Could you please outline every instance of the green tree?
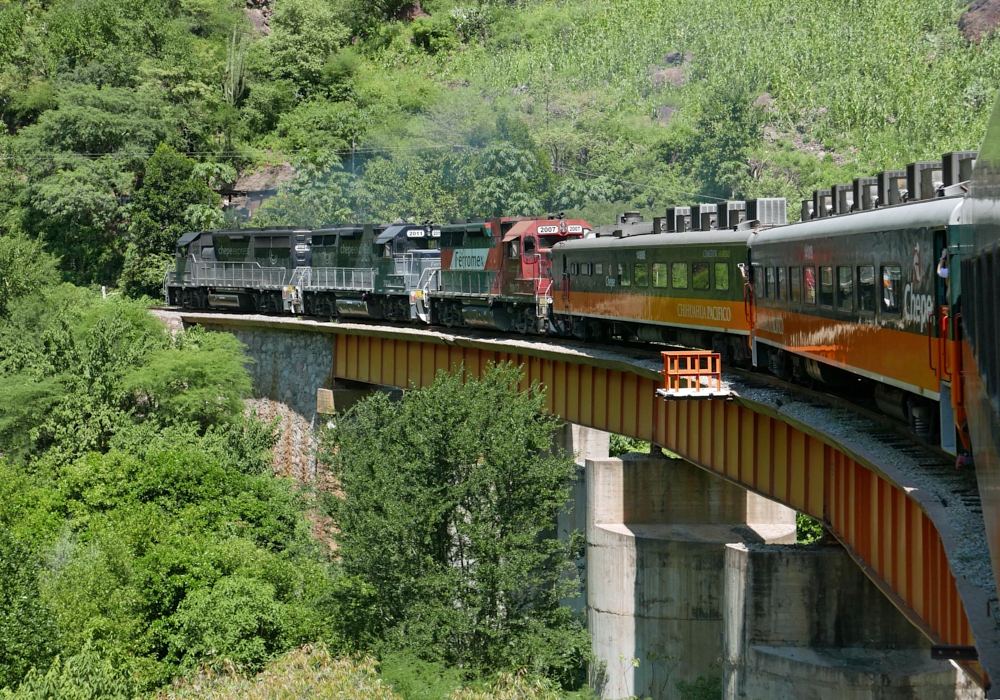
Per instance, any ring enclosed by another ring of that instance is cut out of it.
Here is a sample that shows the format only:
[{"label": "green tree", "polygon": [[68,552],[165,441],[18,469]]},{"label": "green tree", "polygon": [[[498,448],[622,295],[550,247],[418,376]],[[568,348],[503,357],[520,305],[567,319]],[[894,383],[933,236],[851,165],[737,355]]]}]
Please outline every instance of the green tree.
[{"label": "green tree", "polygon": [[339,623],[360,646],[382,638],[391,646],[405,647],[426,658],[487,671],[527,667],[568,684],[577,680],[590,645],[585,630],[559,599],[577,592],[578,583],[565,576],[582,541],[577,536],[568,544],[553,537],[552,523],[567,501],[573,461],[550,450],[558,420],[544,412],[544,396],[537,384],[521,392],[522,371],[510,365],[491,365],[478,380],[460,370],[439,374],[431,386],[408,392],[398,404],[379,394],[359,404],[326,435],[324,457],[331,462],[345,497],[331,500],[345,578],[341,585],[345,600]]},{"label": "green tree", "polygon": [[125,238],[126,212],[121,201],[132,185],[132,174],[122,168],[122,163],[111,156],[103,156],[94,160],[80,157],[56,158],[52,172],[35,180],[26,192],[35,230],[43,236],[49,251],[59,257],[61,268],[68,279],[79,284],[97,283],[113,285],[121,271]]},{"label": "green tree", "polygon": [[266,40],[258,42],[247,56],[247,67],[257,79],[272,80],[289,80],[307,92],[321,83],[322,71],[327,59],[349,36],[346,26],[339,22],[331,2],[327,0],[283,0],[276,4],[271,20],[272,33]]},{"label": "green tree", "polygon": [[352,218],[348,191],[350,179],[334,153],[327,151],[315,153],[298,163],[294,179],[281,187],[278,195],[265,202],[258,211],[252,222],[253,226],[287,225],[316,227],[342,222]]},{"label": "green tree", "polygon": [[38,577],[41,567],[37,557],[26,545],[16,540],[6,528],[0,526],[0,688],[17,685],[33,666],[45,666],[54,654],[56,629],[49,610],[39,597]]},{"label": "green tree", "polygon": [[753,103],[756,95],[744,77],[729,76],[711,90],[703,103],[697,126],[699,131],[698,139],[691,145],[694,151],[694,164],[696,172],[702,172],[707,192],[716,197],[733,198],[740,189],[742,183],[749,178],[749,155],[762,138],[763,112]]},{"label": "green tree", "polygon": [[38,292],[43,285],[53,284],[57,279],[55,260],[45,252],[41,243],[19,234],[12,235],[0,235],[0,319],[6,315],[8,304],[14,300],[25,295]]},{"label": "green tree", "polygon": [[0,689],[0,699],[5,700],[129,700],[135,696],[137,689],[133,679],[128,677],[126,671],[88,648],[64,661],[58,657],[45,673],[34,668],[15,691]]},{"label": "green tree", "polygon": [[122,285],[131,296],[143,294],[157,295],[177,239],[188,229],[192,213],[206,207],[218,210],[221,199],[196,172],[196,162],[162,143],[146,163],[139,188],[133,197],[130,233],[130,246],[126,254]]}]

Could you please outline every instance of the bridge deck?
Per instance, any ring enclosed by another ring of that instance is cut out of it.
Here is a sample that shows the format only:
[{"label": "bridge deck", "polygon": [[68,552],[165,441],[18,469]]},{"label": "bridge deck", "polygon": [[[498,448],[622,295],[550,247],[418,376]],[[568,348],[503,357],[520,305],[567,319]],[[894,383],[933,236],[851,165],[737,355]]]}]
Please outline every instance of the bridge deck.
[{"label": "bridge deck", "polygon": [[867,574],[907,617],[935,643],[977,646],[979,661],[962,665],[982,682],[984,672],[1000,678],[1000,632],[989,603],[996,598],[974,474],[952,470],[951,464],[876,423],[847,410],[735,374],[723,375],[733,394],[726,399],[679,401],[655,396],[662,383],[662,359],[654,350],[594,346],[576,342],[524,337],[506,337],[484,332],[430,329],[357,323],[333,323],[268,316],[182,313],[183,322],[231,332],[298,332],[330,334],[333,351],[334,377],[401,387],[430,384],[436,371],[460,364],[478,374],[488,362],[513,361],[525,367],[525,385],[534,380],[546,387],[548,409],[569,421],[654,442],[703,468],[823,521]]}]

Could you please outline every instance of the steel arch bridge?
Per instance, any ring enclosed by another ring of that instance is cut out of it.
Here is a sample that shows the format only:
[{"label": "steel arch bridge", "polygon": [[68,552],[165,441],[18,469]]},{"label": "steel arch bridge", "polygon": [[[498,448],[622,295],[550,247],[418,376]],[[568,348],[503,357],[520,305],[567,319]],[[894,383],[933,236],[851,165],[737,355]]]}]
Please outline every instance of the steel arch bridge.
[{"label": "steel arch bridge", "polygon": [[738,395],[726,399],[668,400],[655,395],[663,380],[653,365],[578,346],[517,338],[483,337],[417,329],[216,314],[182,314],[184,322],[219,330],[297,331],[329,335],[333,360],[330,377],[404,388],[431,384],[437,372],[462,365],[476,376],[490,363],[513,362],[524,367],[523,388],[537,381],[544,389],[547,409],[567,421],[652,442],[717,475],[820,520],[883,593],[935,644],[977,647],[979,660],[959,663],[982,686],[1000,674],[1000,636],[987,592],[953,573],[950,563],[958,554],[963,542],[947,518],[944,505],[901,472],[849,439],[838,438],[785,415],[768,404]]}]

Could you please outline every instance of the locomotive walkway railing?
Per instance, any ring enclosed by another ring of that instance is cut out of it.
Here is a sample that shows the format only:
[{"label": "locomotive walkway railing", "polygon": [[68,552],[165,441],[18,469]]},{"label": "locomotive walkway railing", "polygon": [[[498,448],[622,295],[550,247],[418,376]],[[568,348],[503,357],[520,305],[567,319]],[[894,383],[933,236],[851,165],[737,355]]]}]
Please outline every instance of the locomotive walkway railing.
[{"label": "locomotive walkway railing", "polygon": [[236,288],[245,288],[253,286],[265,288],[279,288],[285,285],[290,272],[286,267],[262,267],[259,263],[237,262],[188,262],[179,281],[175,270],[168,270],[166,281],[168,285]]},{"label": "locomotive walkway railing", "polygon": [[410,290],[423,288],[420,283],[424,280],[424,274],[426,270],[440,269],[440,258],[433,257],[426,255],[408,253],[396,265],[396,273],[401,276],[405,289]]},{"label": "locomotive walkway railing", "polygon": [[492,292],[497,273],[496,271],[441,270],[441,292],[446,295],[462,296],[467,295],[488,295]]},{"label": "locomotive walkway railing", "polygon": [[297,273],[301,270],[300,281],[300,287],[304,290],[323,290],[370,291],[374,290],[374,271],[368,268],[321,267],[313,268],[304,267],[298,268]]}]

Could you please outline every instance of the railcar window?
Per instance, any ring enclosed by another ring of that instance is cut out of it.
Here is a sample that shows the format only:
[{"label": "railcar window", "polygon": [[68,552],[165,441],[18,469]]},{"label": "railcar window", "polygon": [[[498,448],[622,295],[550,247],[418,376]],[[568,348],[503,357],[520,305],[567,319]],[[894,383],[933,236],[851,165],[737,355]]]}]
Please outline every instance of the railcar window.
[{"label": "railcar window", "polygon": [[625,287],[631,286],[630,271],[630,266],[627,264],[618,263],[618,285]]},{"label": "railcar window", "polygon": [[647,287],[648,283],[647,270],[647,265],[644,263],[636,263],[634,269],[634,282],[636,287]]},{"label": "railcar window", "polygon": [[881,267],[882,285],[882,310],[884,313],[897,314],[901,312],[901,298],[902,294],[901,283],[901,267],[898,265],[886,265]]},{"label": "railcar window", "polygon": [[858,311],[869,313],[874,313],[875,309],[875,277],[874,266],[860,266],[857,268],[858,280]]},{"label": "railcar window", "polygon": [[817,301],[816,286],[816,272],[814,266],[810,265],[803,268],[803,281],[804,295],[803,299],[806,304],[815,305]]},{"label": "railcar window", "polygon": [[692,285],[695,290],[706,290],[710,289],[710,267],[709,263],[701,263],[697,262],[692,264]]},{"label": "railcar window", "polygon": [[715,263],[715,289],[719,291],[728,291],[730,287],[729,268],[729,263]]},{"label": "railcar window", "polygon": [[520,240],[514,240],[509,243],[508,248],[508,259],[515,259],[519,258],[520,254],[519,248],[520,246]]},{"label": "railcar window", "polygon": [[451,232],[445,231],[442,232],[441,241],[442,247],[447,248],[454,248],[463,247],[465,236],[464,232]]},{"label": "railcar window", "polygon": [[834,300],[834,291],[833,266],[820,266],[820,287],[819,304],[825,306],[833,306]]},{"label": "railcar window", "polygon": [[654,263],[652,268],[653,276],[653,288],[665,288],[668,286],[667,263]]},{"label": "railcar window", "polygon": [[787,273],[785,267],[776,267],[777,277],[777,290],[776,295],[778,300],[783,301],[787,301],[788,291],[786,275]]},{"label": "railcar window", "polygon": [[686,289],[688,286],[688,264],[685,262],[676,262],[671,264],[671,286],[675,289]]},{"label": "railcar window", "polygon": [[839,309],[848,311],[853,310],[854,287],[853,282],[853,271],[851,267],[847,266],[837,266],[837,305]]},{"label": "railcar window", "polygon": [[775,275],[775,267],[766,267],[766,274],[765,291],[767,299],[774,299],[775,295],[776,282]]},{"label": "railcar window", "polygon": [[579,263],[570,263],[570,273],[573,275],[580,275],[580,267]]},{"label": "railcar window", "polygon": [[603,274],[603,264],[601,263],[597,263],[595,264],[594,265],[594,274],[601,275]]},{"label": "railcar window", "polygon": [[792,302],[800,302],[802,298],[801,289],[801,268],[797,267],[789,267],[789,300]]}]

